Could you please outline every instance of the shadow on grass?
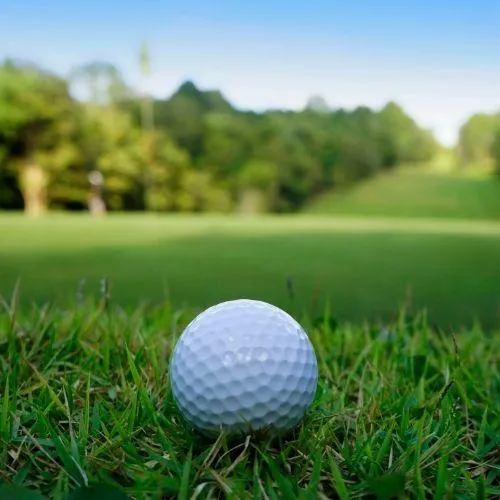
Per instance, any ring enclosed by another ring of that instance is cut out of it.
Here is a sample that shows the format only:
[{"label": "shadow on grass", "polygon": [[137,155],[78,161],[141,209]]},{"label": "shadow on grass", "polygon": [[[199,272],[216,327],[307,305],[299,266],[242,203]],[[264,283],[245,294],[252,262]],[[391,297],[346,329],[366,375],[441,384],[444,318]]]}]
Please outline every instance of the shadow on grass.
[{"label": "shadow on grass", "polygon": [[343,320],[382,320],[394,318],[404,303],[415,309],[427,309],[430,323],[453,326],[468,325],[476,318],[485,326],[499,325],[500,303],[500,239],[438,234],[329,233],[245,235],[216,233],[211,234],[165,237],[143,244],[96,246],[75,251],[66,251],[59,245],[57,249],[38,252],[2,255],[0,266],[0,293],[8,298],[19,278],[22,303],[53,301],[69,304],[75,299],[79,283],[85,278],[84,294],[99,296],[99,281],[104,275],[110,279],[112,300],[132,307],[144,302],[158,303],[167,299],[178,305],[204,307],[219,301],[242,297],[259,298],[273,303],[295,313],[321,314],[327,301],[334,316]]}]

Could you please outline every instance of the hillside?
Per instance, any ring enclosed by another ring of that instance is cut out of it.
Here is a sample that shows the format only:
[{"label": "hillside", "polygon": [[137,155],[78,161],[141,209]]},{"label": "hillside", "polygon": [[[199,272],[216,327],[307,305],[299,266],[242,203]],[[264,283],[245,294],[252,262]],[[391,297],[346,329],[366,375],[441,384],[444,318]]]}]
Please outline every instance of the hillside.
[{"label": "hillside", "polygon": [[378,175],[341,192],[333,192],[316,199],[305,209],[305,213],[341,215],[423,217],[479,219],[500,219],[500,180],[490,176],[480,178],[458,173],[435,172],[426,170],[405,168]]}]

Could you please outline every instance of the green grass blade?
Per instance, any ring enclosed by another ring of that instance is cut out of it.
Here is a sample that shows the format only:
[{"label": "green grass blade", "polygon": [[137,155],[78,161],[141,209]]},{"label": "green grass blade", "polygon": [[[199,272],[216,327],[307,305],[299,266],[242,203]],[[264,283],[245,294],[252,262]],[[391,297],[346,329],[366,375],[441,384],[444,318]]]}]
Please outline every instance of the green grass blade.
[{"label": "green grass blade", "polygon": [[332,480],[332,485],[340,500],[349,500],[350,497],[347,488],[346,484],[343,479],[342,474],[333,456],[330,460],[330,468],[332,476],[333,482]]},{"label": "green grass blade", "polygon": [[186,458],[183,466],[180,487],[178,498],[180,500],[187,500],[188,498],[190,487],[190,478],[192,462],[192,450],[190,450]]}]

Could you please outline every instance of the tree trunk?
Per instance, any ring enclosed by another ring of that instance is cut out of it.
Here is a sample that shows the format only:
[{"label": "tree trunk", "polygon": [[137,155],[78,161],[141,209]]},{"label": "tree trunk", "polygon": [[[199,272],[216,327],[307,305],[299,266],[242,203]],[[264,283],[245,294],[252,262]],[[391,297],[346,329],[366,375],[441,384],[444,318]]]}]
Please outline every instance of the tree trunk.
[{"label": "tree trunk", "polygon": [[94,216],[103,216],[106,212],[106,205],[103,198],[102,191],[103,181],[103,177],[101,173],[97,171],[92,171],[89,175],[90,188],[90,192],[88,200],[88,206],[90,213]]},{"label": "tree trunk", "polygon": [[239,203],[238,209],[240,213],[251,215],[256,214],[263,213],[267,211],[267,203],[265,194],[261,190],[253,188],[247,188],[241,193]]},{"label": "tree trunk", "polygon": [[48,181],[47,176],[42,167],[35,163],[28,163],[20,170],[20,187],[22,192],[24,203],[24,209],[25,213],[31,216],[38,216],[47,211],[47,185]]}]

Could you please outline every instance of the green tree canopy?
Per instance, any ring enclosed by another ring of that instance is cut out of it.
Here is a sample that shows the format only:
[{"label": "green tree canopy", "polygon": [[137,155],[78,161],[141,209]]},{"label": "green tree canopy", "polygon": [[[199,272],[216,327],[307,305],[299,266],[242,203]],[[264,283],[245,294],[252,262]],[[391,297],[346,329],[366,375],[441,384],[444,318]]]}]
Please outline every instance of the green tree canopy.
[{"label": "green tree canopy", "polygon": [[13,176],[18,179],[18,185],[22,193],[27,211],[35,212],[43,211],[50,201],[47,189],[58,174],[71,166],[77,159],[77,150],[75,143],[77,108],[69,93],[67,81],[34,65],[15,61],[7,60],[0,68],[0,142],[2,146],[4,168],[9,169]]},{"label": "green tree canopy", "polygon": [[[355,182],[402,163],[429,161],[437,151],[437,143],[430,132],[420,127],[397,103],[391,102],[378,111],[362,105],[352,110],[330,109],[324,99],[314,95],[302,111],[273,110],[259,113],[235,109],[218,90],[200,90],[192,81],[186,81],[167,99],[146,99],[128,86],[117,68],[106,61],[96,61],[77,67],[66,79],[31,64],[7,60],[0,68],[0,207],[32,207],[34,212],[46,207],[85,208],[89,195],[89,173],[97,170],[104,178],[104,197],[109,210],[191,211],[240,209],[282,211],[297,210],[321,192]],[[493,155],[493,132],[489,126],[473,123],[462,131],[462,150],[466,156]],[[147,74],[148,58],[143,48],[141,62]]]},{"label": "green tree canopy", "polygon": [[491,114],[479,113],[470,117],[461,128],[459,134],[459,140],[457,149],[459,157],[462,163],[484,163],[492,160],[492,151],[495,135],[497,130],[500,126],[500,114]]}]

